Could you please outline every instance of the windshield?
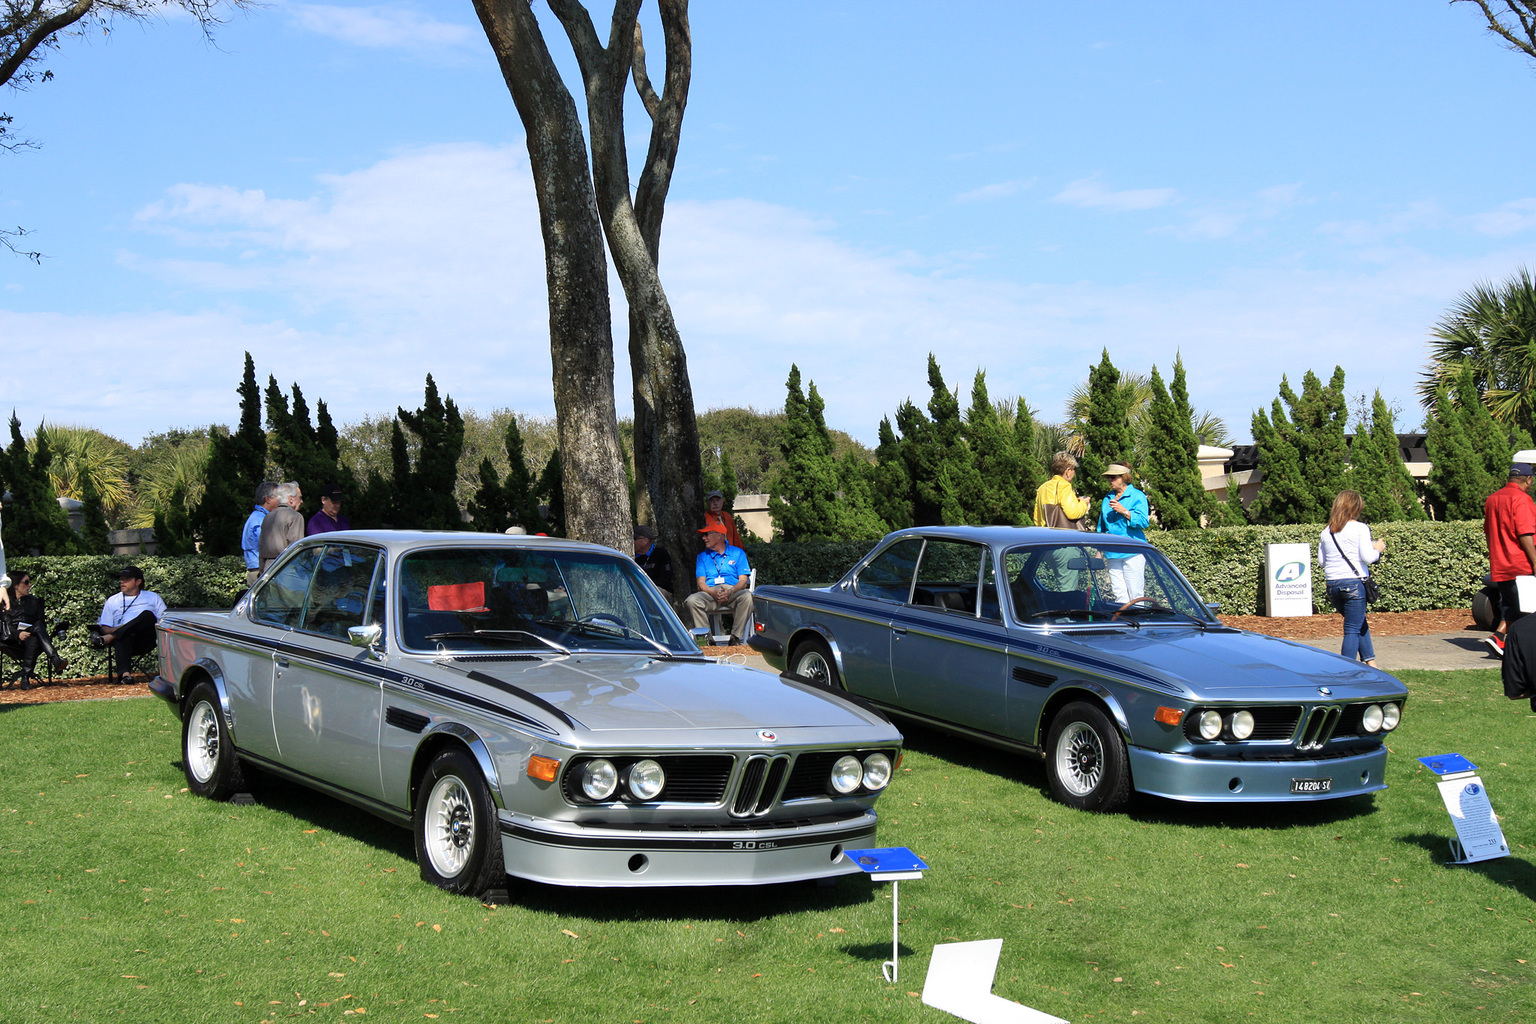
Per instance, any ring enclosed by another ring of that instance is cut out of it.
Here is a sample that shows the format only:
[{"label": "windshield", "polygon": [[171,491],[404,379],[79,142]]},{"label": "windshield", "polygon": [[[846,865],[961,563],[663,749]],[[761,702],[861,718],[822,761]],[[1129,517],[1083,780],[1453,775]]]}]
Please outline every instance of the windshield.
[{"label": "windshield", "polygon": [[1025,624],[1048,624],[1091,621],[1178,622],[1217,622],[1190,585],[1162,554],[1154,550],[1084,543],[1078,544],[1019,547],[1006,552],[1005,561],[1015,620]]},{"label": "windshield", "polygon": [[644,653],[692,653],[697,649],[671,609],[655,595],[632,560],[599,552],[539,551],[510,547],[425,548],[402,558],[396,584],[403,647],[414,650],[475,652],[514,650],[522,652],[613,651]]}]

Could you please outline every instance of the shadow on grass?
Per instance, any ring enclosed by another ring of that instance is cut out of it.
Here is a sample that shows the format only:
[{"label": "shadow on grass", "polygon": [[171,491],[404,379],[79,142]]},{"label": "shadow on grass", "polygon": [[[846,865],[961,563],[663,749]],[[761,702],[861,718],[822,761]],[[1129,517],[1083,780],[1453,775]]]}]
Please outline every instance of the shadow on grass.
[{"label": "shadow on grass", "polygon": [[[555,885],[508,878],[508,903],[527,910],[565,916],[577,916],[596,921],[662,921],[688,918],[749,923],[804,911],[838,909],[873,902],[875,885],[860,873],[825,880],[750,886],[676,886],[648,888],[600,888]],[[250,791],[257,805],[416,863],[413,833],[345,802],[248,767]],[[180,760],[170,762],[177,771],[183,770]]]},{"label": "shadow on grass", "polygon": [[1526,859],[1511,856],[1464,865],[1450,863],[1449,836],[1424,833],[1398,836],[1400,842],[1421,847],[1430,854],[1431,861],[1449,869],[1475,872],[1500,885],[1507,887],[1536,903],[1536,866]]},{"label": "shadow on grass", "polygon": [[[1224,828],[1278,830],[1299,826],[1339,822],[1376,812],[1373,795],[1315,801],[1251,803],[1188,803],[1133,792],[1129,805],[1120,813],[1138,822],[1198,827],[1216,825]],[[1039,757],[981,745],[974,741],[904,720],[900,726],[905,737],[905,748],[1002,778],[1036,790],[1046,801],[1057,802],[1051,794],[1044,761]]]}]

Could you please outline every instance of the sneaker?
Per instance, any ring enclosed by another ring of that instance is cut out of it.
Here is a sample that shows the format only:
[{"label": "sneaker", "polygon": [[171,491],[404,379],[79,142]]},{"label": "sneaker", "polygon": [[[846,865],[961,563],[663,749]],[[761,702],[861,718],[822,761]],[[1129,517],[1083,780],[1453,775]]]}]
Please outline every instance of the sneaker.
[{"label": "sneaker", "polygon": [[1495,655],[1501,658],[1504,656],[1505,640],[1496,633],[1484,638],[1484,643],[1492,650]]}]

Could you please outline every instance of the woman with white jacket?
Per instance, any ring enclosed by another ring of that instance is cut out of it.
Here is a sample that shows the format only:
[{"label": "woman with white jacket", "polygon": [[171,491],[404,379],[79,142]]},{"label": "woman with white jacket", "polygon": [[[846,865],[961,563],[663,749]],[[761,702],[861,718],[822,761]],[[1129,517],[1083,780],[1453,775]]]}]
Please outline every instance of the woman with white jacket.
[{"label": "woman with white jacket", "polygon": [[1344,633],[1341,654],[1352,660],[1360,659],[1375,668],[1375,655],[1366,615],[1365,579],[1369,577],[1369,565],[1377,562],[1384,552],[1385,542],[1372,539],[1369,527],[1359,519],[1363,512],[1363,501],[1357,491],[1345,490],[1339,493],[1333,503],[1328,523],[1320,535],[1318,558],[1323,568],[1328,599],[1344,616]]}]

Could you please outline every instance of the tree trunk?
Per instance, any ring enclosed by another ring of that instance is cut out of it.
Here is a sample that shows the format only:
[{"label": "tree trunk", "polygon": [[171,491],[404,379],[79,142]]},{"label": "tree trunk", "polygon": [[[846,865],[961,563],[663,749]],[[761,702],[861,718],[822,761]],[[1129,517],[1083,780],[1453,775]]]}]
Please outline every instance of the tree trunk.
[{"label": "tree trunk", "polygon": [[545,248],[554,398],[569,536],[632,551],[626,489],[613,395],[612,339],[603,236],[578,115],[572,97],[560,78],[527,0],[475,0],[475,6],[525,128]]},{"label": "tree trunk", "polygon": [[[550,0],[550,6],[565,28],[579,62],[586,87],[596,198],[609,248],[629,306],[631,367],[634,396],[634,460],[663,544],[686,575],[698,550],[697,530],[703,509],[698,431],[684,347],[657,270],[661,225],[691,74],[691,45],[686,0],[660,0],[666,50],[666,74],[663,94],[657,97],[647,77],[636,15],[640,0],[622,0],[614,6],[607,48],[601,46],[586,11],[572,0]],[[635,202],[631,202],[623,122],[623,91],[631,73],[654,126]],[[679,586],[679,599],[693,589]]]}]

